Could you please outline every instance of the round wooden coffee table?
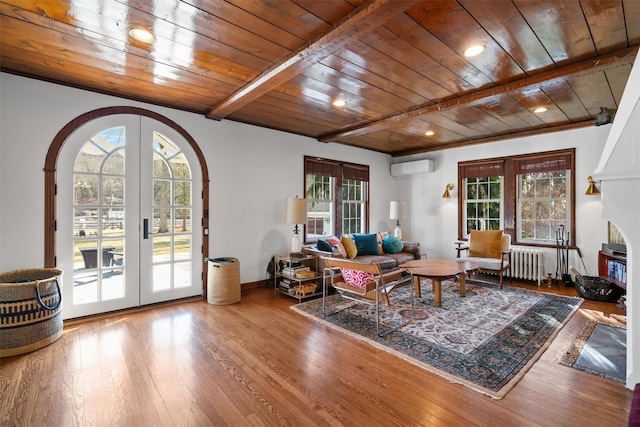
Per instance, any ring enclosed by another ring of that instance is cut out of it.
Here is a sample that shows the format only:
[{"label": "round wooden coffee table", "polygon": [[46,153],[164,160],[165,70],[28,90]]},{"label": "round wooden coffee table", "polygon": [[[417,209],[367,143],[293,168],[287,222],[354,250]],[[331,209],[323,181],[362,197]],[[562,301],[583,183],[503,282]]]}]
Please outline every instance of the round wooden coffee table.
[{"label": "round wooden coffee table", "polygon": [[435,307],[441,307],[442,303],[442,289],[441,282],[444,280],[457,277],[460,283],[460,297],[466,296],[466,275],[470,272],[478,269],[478,264],[471,262],[461,262],[453,260],[423,259],[418,259],[399,265],[404,270],[411,271],[414,277],[414,286],[416,298],[421,296],[420,285],[420,277],[428,278],[432,280],[435,299]]}]

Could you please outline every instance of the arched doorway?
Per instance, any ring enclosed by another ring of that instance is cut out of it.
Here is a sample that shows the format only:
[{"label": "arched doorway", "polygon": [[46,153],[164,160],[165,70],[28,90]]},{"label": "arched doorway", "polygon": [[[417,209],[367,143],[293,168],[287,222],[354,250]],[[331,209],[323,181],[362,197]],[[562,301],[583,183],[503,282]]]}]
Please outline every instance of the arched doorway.
[{"label": "arched doorway", "polygon": [[197,295],[201,295],[206,287],[203,260],[207,255],[206,210],[207,178],[203,158],[193,140],[179,126],[145,109],[115,108],[89,113],[69,124],[58,136],[52,145],[57,165],[54,184],[57,189],[54,202],[45,204],[53,211],[55,227],[52,240],[46,239],[45,260],[53,250],[55,264],[65,272],[63,289],[64,317],[71,318]]}]

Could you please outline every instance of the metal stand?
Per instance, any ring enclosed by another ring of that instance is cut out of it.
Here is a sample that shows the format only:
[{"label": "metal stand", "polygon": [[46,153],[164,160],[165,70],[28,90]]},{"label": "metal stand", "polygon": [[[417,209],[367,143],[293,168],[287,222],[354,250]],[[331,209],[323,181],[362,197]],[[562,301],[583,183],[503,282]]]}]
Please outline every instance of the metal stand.
[{"label": "metal stand", "polygon": [[556,230],[556,241],[557,259],[556,280],[560,279],[558,283],[564,283],[565,287],[573,286],[573,282],[570,274],[569,273],[569,251],[570,233],[566,231],[566,237],[565,234],[564,225],[562,225],[560,229]]}]

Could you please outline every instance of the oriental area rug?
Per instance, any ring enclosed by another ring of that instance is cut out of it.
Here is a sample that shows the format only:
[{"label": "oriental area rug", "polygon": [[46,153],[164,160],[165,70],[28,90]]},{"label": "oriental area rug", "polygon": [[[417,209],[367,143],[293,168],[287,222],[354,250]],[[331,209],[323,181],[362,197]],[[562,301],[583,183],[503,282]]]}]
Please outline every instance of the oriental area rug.
[{"label": "oriental area rug", "polygon": [[[335,328],[454,382],[462,384],[495,399],[501,399],[523,376],[548,347],[559,331],[581,304],[582,299],[505,287],[501,290],[492,284],[467,280],[466,298],[459,297],[459,285],[453,281],[442,282],[442,308],[435,308],[430,280],[422,279],[422,298],[415,298],[415,314],[413,322],[383,337],[376,335],[375,307],[343,299],[338,295],[327,296],[327,314],[346,307],[335,314],[323,315],[321,298],[294,305],[292,309],[310,318]],[[380,317],[383,330],[398,324],[411,315],[409,293],[414,287],[405,286],[390,293],[391,305],[381,304]]]},{"label": "oriental area rug", "polygon": [[587,320],[582,330],[573,341],[560,362],[563,366],[567,366],[624,384],[626,383],[626,329],[592,320]]}]

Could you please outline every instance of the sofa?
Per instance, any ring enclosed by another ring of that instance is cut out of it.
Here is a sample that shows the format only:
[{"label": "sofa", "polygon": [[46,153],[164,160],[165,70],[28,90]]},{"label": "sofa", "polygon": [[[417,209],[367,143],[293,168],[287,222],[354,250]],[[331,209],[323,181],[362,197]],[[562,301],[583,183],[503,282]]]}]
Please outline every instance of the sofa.
[{"label": "sofa", "polygon": [[[402,245],[400,252],[394,253],[385,253],[383,249],[380,254],[373,254],[367,253],[363,254],[359,253],[353,257],[347,256],[343,253],[337,250],[330,251],[325,246],[324,250],[318,248],[319,243],[314,245],[306,245],[302,247],[302,252],[306,254],[318,257],[318,271],[322,272],[326,266],[321,257],[341,257],[353,259],[355,261],[379,264],[383,274],[397,269],[399,265],[409,261],[421,258],[420,246],[419,242],[401,241]],[[387,234],[385,233],[377,233],[378,239],[379,249],[382,249],[382,242]],[[327,239],[335,243],[335,236]],[[343,238],[336,240],[344,241]]]}]

